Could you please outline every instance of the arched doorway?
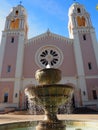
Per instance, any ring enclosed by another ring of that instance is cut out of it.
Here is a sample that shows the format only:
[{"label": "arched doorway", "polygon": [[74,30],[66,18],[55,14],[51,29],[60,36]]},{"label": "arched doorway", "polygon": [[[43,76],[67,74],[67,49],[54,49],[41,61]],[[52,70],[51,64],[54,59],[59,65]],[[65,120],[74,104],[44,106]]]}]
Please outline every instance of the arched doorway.
[{"label": "arched doorway", "polygon": [[72,107],[75,108],[75,98],[73,93],[72,102]]}]

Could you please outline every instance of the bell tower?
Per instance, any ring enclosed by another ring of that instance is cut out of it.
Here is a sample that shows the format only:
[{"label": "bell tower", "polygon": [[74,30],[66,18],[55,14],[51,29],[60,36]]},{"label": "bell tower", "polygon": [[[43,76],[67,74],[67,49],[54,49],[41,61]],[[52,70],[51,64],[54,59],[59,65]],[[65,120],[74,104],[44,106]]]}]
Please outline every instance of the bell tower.
[{"label": "bell tower", "polygon": [[[92,24],[89,13],[86,10],[83,5],[80,4],[76,2],[77,3],[73,3],[71,7],[69,9],[69,20],[68,24],[69,34],[70,38],[74,40],[74,45],[73,43],[74,49],[75,57],[77,69],[77,78],[78,84],[80,84],[79,88],[81,89],[82,101],[84,102],[89,100],[89,96],[88,95],[92,93],[89,91],[88,87],[86,83],[90,81],[88,81],[90,77],[90,76],[95,77],[93,76],[98,75],[98,53],[97,49],[98,49],[97,41],[96,37],[95,30]],[[87,76],[89,77],[88,80],[84,77],[88,77]],[[91,79],[93,80],[95,79]]]},{"label": "bell tower", "polygon": [[93,29],[94,29],[92,25],[92,24],[89,13],[87,12],[83,5],[82,5],[78,3],[74,3],[69,9],[69,15],[68,13],[69,17],[69,21],[68,26],[70,38],[73,38],[75,36],[73,34],[75,31],[76,30],[79,32],[83,31],[87,32],[92,30]]},{"label": "bell tower", "polygon": [[27,20],[27,14],[25,8],[21,5],[16,6],[18,7],[13,7],[13,8],[10,13],[6,18],[5,28],[4,31],[24,31],[26,37],[28,29]]},{"label": "bell tower", "polygon": [[[27,14],[25,9],[22,5],[18,5],[18,6],[12,8],[11,12],[9,14],[6,18],[5,27],[3,32],[2,33],[2,37],[0,51],[0,80],[2,85],[2,80],[4,81],[2,87],[4,84],[4,88],[6,85],[5,85],[8,81],[10,84],[7,89],[7,91],[5,87],[5,90],[9,98],[9,102],[16,104],[18,108],[19,98],[19,93],[20,89],[22,82],[21,84],[23,65],[24,47],[25,42],[26,44],[28,30],[27,19]],[[13,99],[14,100],[10,99],[10,95],[13,93]],[[11,87],[9,86],[12,86],[12,89],[13,90],[10,90]],[[14,92],[10,92],[12,91]]]}]

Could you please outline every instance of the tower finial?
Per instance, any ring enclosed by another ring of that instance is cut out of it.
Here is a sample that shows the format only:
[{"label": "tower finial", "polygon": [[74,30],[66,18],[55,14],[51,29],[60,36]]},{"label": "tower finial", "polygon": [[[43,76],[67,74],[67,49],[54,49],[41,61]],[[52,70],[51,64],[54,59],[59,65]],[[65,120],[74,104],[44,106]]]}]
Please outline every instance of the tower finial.
[{"label": "tower finial", "polygon": [[47,30],[47,35],[51,34],[50,33],[49,27]]},{"label": "tower finial", "polygon": [[22,1],[19,2],[21,6],[22,2]]},{"label": "tower finial", "polygon": [[73,0],[73,2],[76,2],[76,0]]}]

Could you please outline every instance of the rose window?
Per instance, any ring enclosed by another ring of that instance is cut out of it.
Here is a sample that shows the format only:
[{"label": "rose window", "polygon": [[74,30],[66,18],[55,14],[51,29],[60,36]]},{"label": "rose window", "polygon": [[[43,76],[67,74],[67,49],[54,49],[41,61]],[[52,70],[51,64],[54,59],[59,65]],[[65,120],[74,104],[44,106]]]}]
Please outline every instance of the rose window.
[{"label": "rose window", "polygon": [[52,66],[54,66],[58,61],[58,55],[56,51],[52,50],[47,50],[43,51],[40,55],[41,58],[40,61],[43,65],[47,66],[48,64]]},{"label": "rose window", "polygon": [[50,67],[57,67],[60,63],[61,65],[62,58],[62,54],[60,50],[61,49],[56,48],[58,47],[50,46],[46,46],[48,47],[43,47],[39,49],[37,53],[35,58],[38,59],[37,62],[37,64],[42,66],[45,67],[48,65],[50,65]]}]

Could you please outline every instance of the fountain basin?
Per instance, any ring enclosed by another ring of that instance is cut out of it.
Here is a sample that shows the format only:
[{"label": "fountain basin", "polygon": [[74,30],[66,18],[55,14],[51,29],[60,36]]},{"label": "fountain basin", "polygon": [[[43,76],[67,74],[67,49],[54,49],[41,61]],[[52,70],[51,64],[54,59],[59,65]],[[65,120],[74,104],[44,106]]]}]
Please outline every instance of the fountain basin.
[{"label": "fountain basin", "polygon": [[37,87],[35,86],[31,86],[25,89],[26,96],[27,95],[29,95],[28,99],[29,97],[29,99],[34,101],[34,99],[36,103],[40,105],[42,104],[44,107],[47,106],[53,106],[57,107],[62,104],[67,102],[69,98],[73,97],[71,96],[73,93],[73,87],[67,85],[59,84],[52,84],[50,85],[38,85]]},{"label": "fountain basin", "polygon": [[35,74],[35,78],[39,83],[39,84],[43,85],[46,84],[54,84],[60,81],[61,79],[61,71],[59,69],[53,68],[46,68],[48,69],[44,68],[46,69],[41,69],[37,70]]},{"label": "fountain basin", "polygon": [[[66,128],[63,130],[98,130],[98,121],[96,120],[97,121],[91,120],[81,120],[83,121],[79,120],[64,120],[65,124],[66,124]],[[24,121],[20,122],[14,123],[15,122],[6,124],[0,124],[0,130],[36,130],[36,126],[38,122],[36,121],[27,121],[23,122]],[[55,129],[58,130],[59,130],[59,128]]]}]

